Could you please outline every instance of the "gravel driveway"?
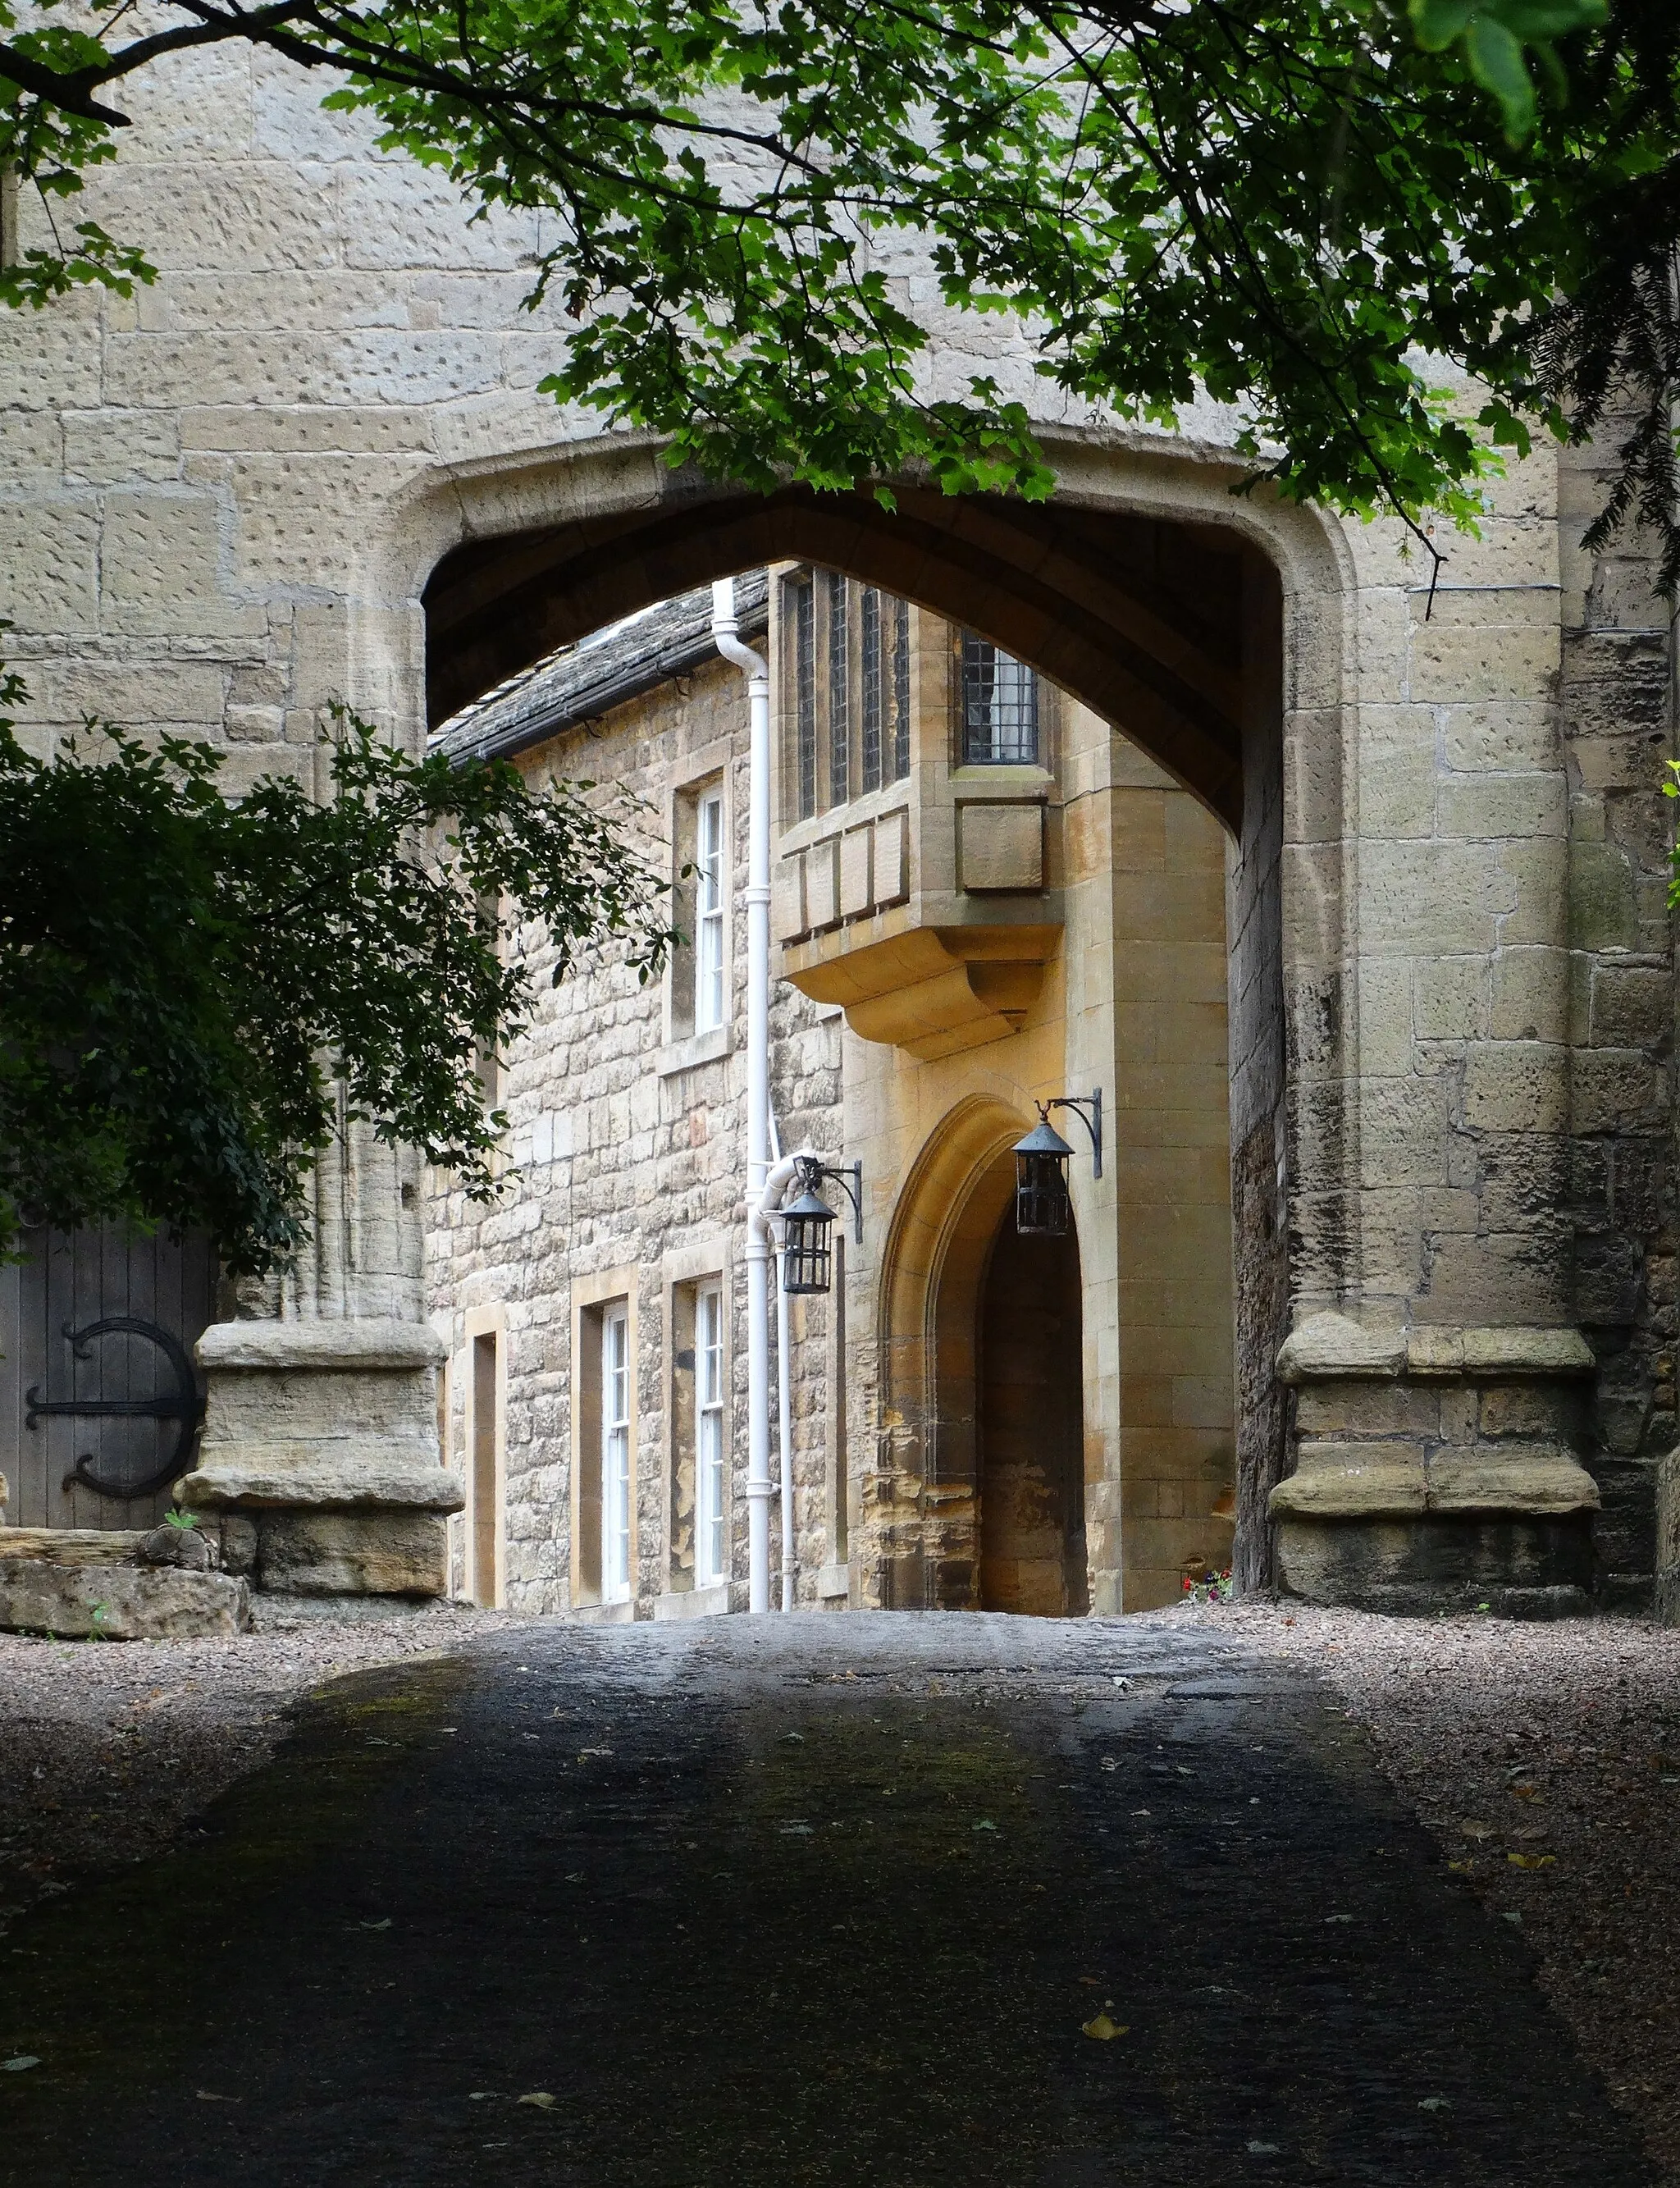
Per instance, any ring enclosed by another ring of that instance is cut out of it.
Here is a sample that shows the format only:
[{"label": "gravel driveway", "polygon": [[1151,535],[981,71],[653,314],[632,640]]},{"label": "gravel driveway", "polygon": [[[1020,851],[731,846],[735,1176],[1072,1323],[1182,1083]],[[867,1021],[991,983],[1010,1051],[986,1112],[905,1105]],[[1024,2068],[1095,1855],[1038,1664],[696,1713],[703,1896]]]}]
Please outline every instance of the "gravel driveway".
[{"label": "gravel driveway", "polygon": [[[1527,1627],[1482,1620],[1404,1621],[1249,1604],[1179,1610],[1119,1622],[1113,1634],[1222,1637],[1328,1679],[1347,1715],[1370,1730],[1383,1770],[1435,1839],[1440,1858],[1532,1948],[1542,1985],[1672,2182],[1680,2183],[1680,2016],[1666,1958],[1675,1926],[1674,1839],[1680,1818],[1680,1634],[1625,1619]],[[288,1706],[324,1678],[417,1655],[452,1654],[471,1638],[529,1633],[532,1624],[499,1615],[439,1611],[372,1625],[310,1627],[213,1644],[70,1645],[0,1637],[0,1689],[10,1707],[0,1765],[0,1930],[30,1901],[58,1894],[164,1846],[219,1792],[266,1759],[285,1729]]]}]

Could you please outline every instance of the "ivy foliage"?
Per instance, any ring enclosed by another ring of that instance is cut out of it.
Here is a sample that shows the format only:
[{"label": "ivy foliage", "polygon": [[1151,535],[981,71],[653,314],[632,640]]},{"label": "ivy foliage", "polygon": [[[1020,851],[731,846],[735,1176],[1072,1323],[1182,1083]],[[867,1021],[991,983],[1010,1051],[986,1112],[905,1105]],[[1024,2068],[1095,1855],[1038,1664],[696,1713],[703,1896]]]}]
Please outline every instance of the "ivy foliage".
[{"label": "ivy foliage", "polygon": [[[668,434],[672,455],[756,485],[853,486],[921,467],[952,491],[1005,487],[1038,497],[1054,484],[1022,398],[985,369],[984,315],[1014,314],[1036,348],[1038,369],[1075,405],[1166,425],[1205,393],[1235,409],[1254,477],[1345,511],[1476,522],[1485,476],[1539,427],[1584,436],[1631,403],[1607,528],[1637,508],[1667,543],[1666,579],[1680,580],[1672,421],[1680,376],[1672,263],[1680,223],[1680,12],[1671,0],[166,0],[153,30],[129,37],[127,0],[45,0],[21,29],[0,0],[0,157],[51,200],[71,200],[121,131],[116,87],[178,48],[240,38],[328,74],[327,105],[367,110],[385,144],[446,172],[477,206],[541,208],[550,239],[527,301],[561,309],[553,394]],[[39,304],[73,279],[127,285],[151,272],[133,248],[83,223],[56,247],[31,245],[0,278],[0,296]]]},{"label": "ivy foliage", "polygon": [[[497,1192],[492,1158],[508,1120],[485,1106],[479,1062],[518,1036],[535,995],[533,966],[499,915],[545,924],[557,982],[583,950],[615,940],[645,978],[658,967],[669,941],[662,886],[629,845],[626,813],[572,782],[534,792],[507,763],[406,758],[352,713],[340,713],[319,800],[287,778],[262,779],[236,804],[224,797],[215,748],[171,737],[155,748],[91,720],[79,747],[43,764],[0,721],[0,1255],[30,1222],[68,1228],[117,1220],[207,1229],[231,1273],[261,1273],[288,1260],[307,1232],[305,1177],[318,1155],[353,1119],[454,1170],[467,1195],[482,1202]],[[0,704],[16,705],[23,694],[15,675],[0,677]]]}]

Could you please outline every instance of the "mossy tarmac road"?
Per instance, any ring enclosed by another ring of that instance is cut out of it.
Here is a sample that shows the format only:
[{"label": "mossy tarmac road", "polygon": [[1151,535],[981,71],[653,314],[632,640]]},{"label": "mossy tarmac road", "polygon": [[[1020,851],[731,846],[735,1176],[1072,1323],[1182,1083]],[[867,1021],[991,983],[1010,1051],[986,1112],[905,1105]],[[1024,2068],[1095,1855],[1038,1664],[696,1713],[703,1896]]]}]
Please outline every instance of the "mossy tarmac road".
[{"label": "mossy tarmac road", "polygon": [[18,1926],[0,1952],[0,2057],[40,2061],[0,2077],[0,2181],[7,2188],[1162,2188],[1191,2180],[1444,2188],[1631,2188],[1658,2180],[1534,1985],[1520,1932],[1481,1909],[1379,1778],[1365,1739],[1324,1689],[1192,1625],[888,1614],[498,1633],[460,1656],[355,1676],[313,1698],[275,1760],[238,1785],[169,1856],[93,1880]]}]

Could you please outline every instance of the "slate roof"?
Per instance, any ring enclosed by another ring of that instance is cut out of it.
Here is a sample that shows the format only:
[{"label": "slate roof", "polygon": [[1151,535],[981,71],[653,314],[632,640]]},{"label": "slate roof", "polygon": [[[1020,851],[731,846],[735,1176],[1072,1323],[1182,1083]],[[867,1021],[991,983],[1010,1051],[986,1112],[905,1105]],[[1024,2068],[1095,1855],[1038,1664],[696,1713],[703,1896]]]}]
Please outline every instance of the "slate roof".
[{"label": "slate roof", "polygon": [[[441,725],[430,738],[431,751],[480,757],[509,757],[589,721],[717,657],[711,630],[712,594],[709,586],[661,602],[550,655],[507,680]],[[763,641],[768,629],[768,574],[760,569],[736,578],[736,604],[741,636],[749,642]]]}]

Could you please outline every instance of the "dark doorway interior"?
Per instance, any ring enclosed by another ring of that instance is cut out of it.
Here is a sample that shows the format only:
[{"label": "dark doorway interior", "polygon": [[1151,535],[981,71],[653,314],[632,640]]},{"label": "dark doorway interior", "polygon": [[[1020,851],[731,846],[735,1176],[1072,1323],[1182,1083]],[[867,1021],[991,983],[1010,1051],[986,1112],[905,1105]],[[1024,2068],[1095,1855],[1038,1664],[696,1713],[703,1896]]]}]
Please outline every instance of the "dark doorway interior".
[{"label": "dark doorway interior", "polygon": [[1015,1230],[1012,1205],[1005,1214],[992,1246],[979,1311],[981,1608],[1043,1616],[1083,1616],[1089,1608],[1084,1516],[1081,1309],[1079,1251],[1075,1238],[1020,1237]]}]

